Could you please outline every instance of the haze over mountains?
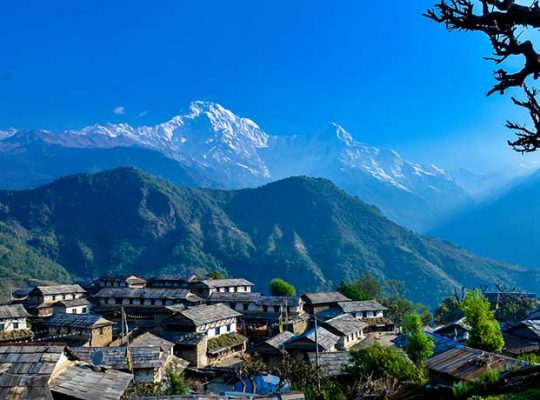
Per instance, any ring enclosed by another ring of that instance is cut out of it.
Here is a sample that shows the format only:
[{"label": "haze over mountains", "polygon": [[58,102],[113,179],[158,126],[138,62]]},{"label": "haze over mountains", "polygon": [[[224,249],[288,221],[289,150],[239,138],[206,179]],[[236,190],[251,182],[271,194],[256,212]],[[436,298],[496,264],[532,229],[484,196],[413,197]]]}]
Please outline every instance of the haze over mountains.
[{"label": "haze over mountains", "polygon": [[[0,192],[0,245],[0,265],[4,282],[36,279],[64,280],[68,273],[78,277],[90,277],[106,272],[124,272],[155,275],[158,271],[209,270],[226,270],[231,276],[244,276],[264,288],[273,277],[281,277],[291,281],[299,291],[334,288],[342,279],[355,279],[367,270],[384,280],[398,279],[404,282],[407,297],[432,305],[462,286],[475,287],[481,284],[492,284],[499,279],[525,289],[534,290],[540,283],[540,273],[480,257],[440,240],[419,235],[388,220],[374,207],[342,191],[328,180],[302,177],[289,178],[257,188],[232,191],[197,189],[174,185],[132,168],[121,168],[100,173],[70,176],[33,190]],[[8,269],[6,260],[16,264]]]},{"label": "haze over mountains", "polygon": [[388,217],[413,229],[425,230],[461,206],[472,200],[450,174],[433,164],[424,166],[402,159],[395,151],[371,147],[359,142],[341,126],[331,123],[313,135],[279,136],[268,135],[253,121],[238,116],[218,104],[197,101],[192,103],[187,111],[161,124],[153,126],[132,127],[126,124],[111,124],[90,126],[77,131],[56,132],[38,131],[29,132],[7,131],[0,134],[0,166],[4,170],[0,180],[0,188],[19,188],[34,187],[70,173],[93,172],[120,166],[135,166],[176,183],[199,187],[227,188],[232,189],[255,186],[291,176],[304,175],[328,178],[350,193],[381,208]]}]

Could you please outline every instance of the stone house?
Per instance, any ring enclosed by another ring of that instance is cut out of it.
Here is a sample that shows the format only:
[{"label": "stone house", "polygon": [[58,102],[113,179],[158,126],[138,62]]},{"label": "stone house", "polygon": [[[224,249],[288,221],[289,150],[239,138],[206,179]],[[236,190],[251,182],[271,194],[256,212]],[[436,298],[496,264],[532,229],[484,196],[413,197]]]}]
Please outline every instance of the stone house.
[{"label": "stone house", "polygon": [[88,346],[106,346],[113,341],[113,326],[115,323],[104,318],[98,315],[88,314],[56,314],[44,321],[42,325],[47,329],[49,337],[54,338],[68,338],[72,340]]},{"label": "stone house", "polygon": [[263,360],[270,368],[274,368],[279,366],[283,358],[283,353],[285,349],[285,343],[297,336],[293,333],[288,331],[284,331],[258,344],[254,348],[254,352],[260,356]]},{"label": "stone house", "polygon": [[209,279],[196,282],[190,285],[190,289],[200,297],[207,298],[213,293],[220,292],[251,292],[254,285],[252,282],[242,278],[228,278],[226,279]]},{"label": "stone house", "polygon": [[53,314],[53,304],[59,301],[85,298],[87,293],[81,286],[77,284],[71,285],[38,286],[35,286],[28,294],[22,303],[31,314],[39,316],[48,316]]},{"label": "stone house", "polygon": [[192,305],[201,303],[202,299],[186,289],[168,289],[146,288],[137,289],[131,288],[104,288],[97,293],[92,297],[100,308],[117,308],[121,307],[140,308],[155,308],[168,306],[176,304]]},{"label": "stone house", "polygon": [[53,314],[85,314],[89,313],[90,305],[88,299],[84,298],[77,299],[69,300],[64,300],[57,302],[53,304]]},{"label": "stone house", "polygon": [[131,274],[108,274],[100,277],[97,281],[97,285],[101,288],[115,288],[119,287],[136,288],[144,288],[147,283],[145,279],[137,275]]},{"label": "stone house", "polygon": [[350,299],[338,292],[309,292],[302,295],[302,299],[305,303],[304,309],[310,314],[315,314],[333,307],[337,306],[338,303],[350,301]]},{"label": "stone house", "polygon": [[353,346],[365,338],[364,331],[368,326],[366,323],[348,314],[344,314],[333,318],[323,323],[322,326],[340,338],[336,346],[338,350],[348,350]]},{"label": "stone house", "polygon": [[27,322],[27,318],[31,316],[26,310],[22,304],[13,304],[11,305],[4,305],[0,306],[0,337],[2,332],[8,332],[20,330],[26,330],[30,328]]},{"label": "stone house", "polygon": [[182,274],[164,273],[148,279],[147,283],[147,287],[156,288],[182,288],[187,289],[192,284],[200,280],[196,274]]},{"label": "stone house", "polygon": [[321,326],[318,326],[316,330],[315,328],[310,329],[303,334],[290,339],[284,345],[285,349],[294,356],[298,358],[306,359],[308,353],[317,351],[317,346],[319,352],[333,352],[337,351],[338,346],[340,339],[340,337]]}]

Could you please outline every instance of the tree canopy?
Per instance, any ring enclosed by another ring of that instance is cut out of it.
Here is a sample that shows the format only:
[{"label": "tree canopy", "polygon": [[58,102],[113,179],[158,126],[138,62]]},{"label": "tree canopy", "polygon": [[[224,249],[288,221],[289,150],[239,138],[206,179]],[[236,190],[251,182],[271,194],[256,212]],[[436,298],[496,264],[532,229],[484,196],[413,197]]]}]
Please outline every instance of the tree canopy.
[{"label": "tree canopy", "polygon": [[296,294],[296,290],[294,286],[282,279],[276,278],[270,281],[269,288],[270,293],[274,296],[293,296]]},{"label": "tree canopy", "polygon": [[467,293],[464,299],[460,302],[460,307],[465,317],[465,322],[470,326],[469,337],[467,344],[471,347],[491,352],[500,353],[504,346],[504,341],[498,321],[495,319],[494,312],[490,308],[490,303],[479,290],[472,290]]},{"label": "tree canopy", "polygon": [[404,317],[402,324],[403,331],[407,339],[406,351],[409,357],[418,367],[425,368],[427,359],[433,355],[434,343],[433,338],[425,333],[423,329],[424,328],[422,318],[417,313],[411,313]]},{"label": "tree canopy", "polygon": [[[487,35],[491,43],[493,51],[492,57],[486,57],[500,67],[494,72],[496,83],[487,93],[488,96],[494,93],[504,94],[508,89],[519,88],[525,93],[524,99],[512,98],[514,104],[525,109],[528,113],[533,123],[532,127],[519,123],[507,121],[506,126],[515,132],[518,138],[508,143],[516,150],[522,152],[529,152],[536,151],[540,146],[540,105],[537,100],[538,90],[527,85],[527,79],[531,78],[535,80],[540,76],[540,54],[536,51],[533,41],[529,38],[534,37],[533,31],[540,29],[540,8],[537,1],[531,2],[532,6],[518,4],[517,0],[440,0],[434,7],[426,12],[425,16],[439,23],[444,24],[449,31],[473,31],[482,32]],[[520,69],[514,72],[510,72],[504,67],[505,62],[517,56],[523,59]]]}]

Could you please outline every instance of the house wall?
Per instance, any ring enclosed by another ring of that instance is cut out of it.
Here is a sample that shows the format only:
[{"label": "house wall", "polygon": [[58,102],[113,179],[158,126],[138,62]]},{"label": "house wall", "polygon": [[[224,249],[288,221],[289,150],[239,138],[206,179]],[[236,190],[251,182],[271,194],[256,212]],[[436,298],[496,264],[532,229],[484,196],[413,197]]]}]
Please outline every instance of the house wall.
[{"label": "house wall", "polygon": [[91,329],[90,339],[91,337],[90,344],[92,346],[106,346],[112,342],[112,326],[103,326],[105,327]]},{"label": "house wall", "polygon": [[54,307],[54,313],[63,314],[67,314],[65,313],[72,314],[88,314],[89,312],[89,306],[87,305],[81,305],[83,306],[69,307],[64,307],[62,306]]},{"label": "house wall", "polygon": [[236,318],[229,318],[229,319],[218,321],[208,324],[203,325],[196,327],[195,332],[200,333],[206,333],[209,338],[220,336],[220,335],[230,333],[237,332],[237,322]]},{"label": "house wall", "polygon": [[12,318],[0,319],[0,332],[5,331],[11,331],[16,330],[27,329],[28,327],[27,321],[25,317],[21,318]]}]

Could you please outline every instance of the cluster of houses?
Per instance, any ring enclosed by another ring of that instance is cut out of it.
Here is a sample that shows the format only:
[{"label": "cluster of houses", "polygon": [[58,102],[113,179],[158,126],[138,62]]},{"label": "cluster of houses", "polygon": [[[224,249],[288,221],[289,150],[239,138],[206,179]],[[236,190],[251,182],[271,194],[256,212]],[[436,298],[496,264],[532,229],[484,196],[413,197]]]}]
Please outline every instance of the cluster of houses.
[{"label": "cluster of houses", "polygon": [[[134,383],[161,383],[170,369],[180,372],[187,370],[202,377],[206,371],[231,371],[242,363],[246,354],[259,354],[269,364],[278,365],[285,351],[307,362],[313,362],[313,354],[344,354],[371,334],[392,334],[395,325],[384,317],[385,307],[375,301],[352,301],[338,292],[306,293],[300,296],[269,296],[253,291],[253,284],[245,279],[206,279],[193,274],[164,274],[148,279],[135,275],[110,274],[84,285],[78,284],[28,287],[13,292],[11,303],[0,306],[0,399],[90,399],[95,394],[98,384],[110,388],[106,396],[96,398],[125,399]],[[24,386],[24,382],[33,381],[37,384]],[[21,379],[13,379],[14,373]]]},{"label": "cluster of houses", "polygon": [[[386,308],[376,301],[353,301],[339,292],[306,293],[300,296],[269,296],[253,291],[253,284],[245,279],[206,279],[193,274],[164,274],[148,279],[139,276],[114,274],[105,276],[85,285],[80,284],[27,287],[14,292],[10,304],[0,305],[0,398],[9,400],[22,399],[121,399],[133,397],[136,384],[161,384],[170,369],[203,377],[210,373],[213,383],[199,388],[208,399],[228,392],[230,384],[216,385],[215,374],[229,374],[244,362],[246,356],[257,354],[271,368],[280,366],[285,352],[314,366],[322,366],[330,376],[346,382],[351,349],[378,341],[387,345],[404,346],[403,337],[396,326],[385,316]],[[527,364],[516,359],[522,354],[540,353],[540,311],[535,311],[520,323],[504,330],[506,345],[504,355],[491,354],[467,347],[468,327],[463,319],[429,331],[435,342],[435,354],[427,362],[435,382],[451,383],[462,380],[473,380],[490,368],[512,373]],[[264,398],[303,398],[301,393],[293,393]]]}]

